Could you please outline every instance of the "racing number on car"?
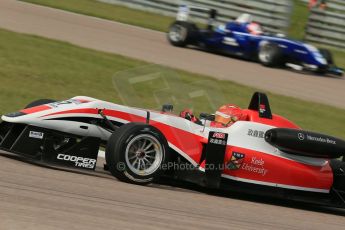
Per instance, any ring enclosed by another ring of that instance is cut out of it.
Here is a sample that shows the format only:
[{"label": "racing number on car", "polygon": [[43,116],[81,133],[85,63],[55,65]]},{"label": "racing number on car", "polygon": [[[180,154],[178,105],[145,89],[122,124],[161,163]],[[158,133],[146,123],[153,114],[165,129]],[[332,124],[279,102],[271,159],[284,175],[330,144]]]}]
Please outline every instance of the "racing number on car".
[{"label": "racing number on car", "polygon": [[55,102],[48,104],[50,105],[55,108],[56,108],[62,105],[74,104],[75,105],[81,104],[81,102],[77,100],[72,99],[68,100]]}]

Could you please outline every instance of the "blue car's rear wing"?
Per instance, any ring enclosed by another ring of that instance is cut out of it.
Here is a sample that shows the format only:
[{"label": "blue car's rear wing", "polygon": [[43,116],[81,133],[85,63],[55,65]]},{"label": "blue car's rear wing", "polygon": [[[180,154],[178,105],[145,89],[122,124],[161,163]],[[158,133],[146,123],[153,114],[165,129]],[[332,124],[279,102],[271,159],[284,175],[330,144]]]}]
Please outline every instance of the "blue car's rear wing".
[{"label": "blue car's rear wing", "polygon": [[[212,27],[217,16],[217,10],[213,9],[196,6],[190,5],[180,5],[178,11],[176,19],[178,21],[189,21],[190,15],[194,16],[193,15],[201,17],[206,19],[207,21],[208,28],[212,28]],[[203,16],[206,14],[208,16]]]}]

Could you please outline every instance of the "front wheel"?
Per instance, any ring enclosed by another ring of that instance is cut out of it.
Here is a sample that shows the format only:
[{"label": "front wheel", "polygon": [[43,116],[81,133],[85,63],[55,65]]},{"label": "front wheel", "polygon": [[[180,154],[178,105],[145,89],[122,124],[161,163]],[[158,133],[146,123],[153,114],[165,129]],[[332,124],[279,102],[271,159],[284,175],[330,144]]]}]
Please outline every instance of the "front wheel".
[{"label": "front wheel", "polygon": [[160,131],[154,127],[146,124],[136,123],[130,123],[122,126],[112,134],[108,142],[106,150],[106,162],[109,167],[109,171],[118,179],[125,182],[142,185],[150,183],[159,178],[165,170],[168,162],[168,145],[166,139]]}]

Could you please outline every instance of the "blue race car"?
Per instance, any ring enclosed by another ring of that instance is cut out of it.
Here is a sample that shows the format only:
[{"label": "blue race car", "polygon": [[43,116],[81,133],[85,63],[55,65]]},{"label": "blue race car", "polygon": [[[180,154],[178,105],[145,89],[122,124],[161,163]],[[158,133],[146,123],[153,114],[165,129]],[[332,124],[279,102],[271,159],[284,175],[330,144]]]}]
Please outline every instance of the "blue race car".
[{"label": "blue race car", "polygon": [[318,49],[312,45],[286,38],[283,34],[274,34],[264,32],[260,25],[252,21],[252,16],[248,14],[242,14],[235,20],[214,27],[217,11],[212,9],[208,10],[209,14],[209,21],[206,29],[199,29],[196,24],[188,21],[190,8],[186,6],[181,6],[177,15],[177,19],[170,27],[168,34],[168,40],[173,46],[183,47],[190,45],[196,46],[205,50],[233,56],[237,56],[246,59],[260,62],[263,66],[273,67],[286,66],[299,71],[310,71],[321,74],[331,74],[339,76],[343,76],[343,69],[337,67],[334,62],[330,51],[326,49]]}]

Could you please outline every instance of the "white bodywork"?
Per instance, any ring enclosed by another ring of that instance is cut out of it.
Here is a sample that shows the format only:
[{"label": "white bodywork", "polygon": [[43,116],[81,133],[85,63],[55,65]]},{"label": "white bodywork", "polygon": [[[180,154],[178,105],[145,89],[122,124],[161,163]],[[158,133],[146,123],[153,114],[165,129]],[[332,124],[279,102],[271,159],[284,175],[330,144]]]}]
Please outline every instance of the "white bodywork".
[{"label": "white bodywork", "polygon": [[[62,103],[61,102],[48,104],[52,108],[43,111],[17,117],[12,117],[2,116],[2,120],[13,123],[22,123],[31,125],[55,130],[81,136],[90,136],[99,137],[106,142],[112,133],[107,130],[94,124],[86,124],[82,122],[61,120],[52,120],[50,119],[69,117],[89,117],[103,119],[99,114],[71,113],[55,114],[61,112],[79,109],[100,109],[117,111],[141,117],[146,120],[147,110],[120,105],[84,96],[78,96],[73,98]],[[216,128],[208,126],[205,127],[189,121],[183,118],[155,111],[150,111],[150,120],[165,124],[173,128],[183,130],[206,139],[207,139],[210,131],[217,131],[230,134],[226,145],[235,146],[265,153],[287,159],[311,165],[321,166],[327,163],[328,160],[287,154],[281,151],[269,144],[261,138],[254,138],[247,135],[249,129],[259,130],[264,132],[275,127],[267,125],[246,121],[239,121],[227,128]],[[177,151],[193,164],[197,166],[197,162],[193,161],[189,156],[172,144],[168,140],[170,147]],[[121,123],[127,123],[130,121],[112,116],[106,116],[109,120]],[[79,126],[87,126],[89,129],[83,129]],[[86,103],[81,103],[78,101],[89,101]]]}]

